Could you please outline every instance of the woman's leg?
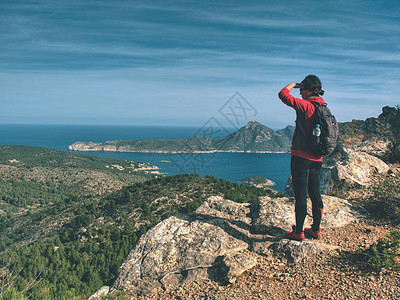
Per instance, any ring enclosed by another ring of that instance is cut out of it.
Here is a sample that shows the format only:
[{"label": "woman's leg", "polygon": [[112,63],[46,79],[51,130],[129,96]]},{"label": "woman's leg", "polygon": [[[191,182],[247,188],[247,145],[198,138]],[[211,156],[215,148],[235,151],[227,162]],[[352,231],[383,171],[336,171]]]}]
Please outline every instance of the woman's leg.
[{"label": "woman's leg", "polygon": [[323,208],[323,204],[320,191],[320,176],[321,172],[322,164],[321,162],[312,162],[309,175],[308,188],[309,195],[312,202],[313,223],[312,230],[315,231],[320,231],[320,225],[322,216]]},{"label": "woman's leg", "polygon": [[291,170],[292,180],[295,196],[295,203],[296,225],[296,233],[299,233],[303,231],[303,226],[307,211],[307,189],[308,183],[309,171],[305,164],[306,160],[292,155],[291,160]]}]

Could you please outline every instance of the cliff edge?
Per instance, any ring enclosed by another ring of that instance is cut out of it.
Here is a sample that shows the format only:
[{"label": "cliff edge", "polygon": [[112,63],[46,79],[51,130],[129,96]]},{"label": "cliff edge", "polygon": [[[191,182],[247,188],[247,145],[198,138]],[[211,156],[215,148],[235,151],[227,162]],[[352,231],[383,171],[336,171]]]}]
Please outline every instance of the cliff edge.
[{"label": "cliff edge", "polygon": [[[302,243],[285,239],[285,234],[294,222],[293,201],[288,198],[275,198],[263,197],[253,204],[235,202],[215,196],[207,199],[193,214],[172,216],[159,224],[142,236],[121,267],[118,277],[109,293],[121,290],[132,296],[144,295],[155,289],[181,285],[185,283],[207,278],[232,283],[236,281],[236,277],[255,266],[262,256],[272,260],[278,260],[292,263],[296,263],[304,260],[308,257],[323,252],[333,250],[335,247],[319,242],[308,240]],[[336,197],[323,196],[326,207],[326,215],[323,221],[323,227],[336,227],[353,221],[358,218],[358,214],[347,201]]]},{"label": "cliff edge", "polygon": [[[332,299],[351,296],[385,296],[400,293],[398,284],[399,276],[390,272],[381,274],[379,279],[365,275],[353,265],[355,246],[364,249],[389,232],[389,227],[383,227],[368,220],[368,214],[359,206],[355,205],[367,188],[374,183],[376,177],[385,176],[391,168],[383,160],[393,138],[391,124],[396,113],[394,109],[386,107],[378,118],[371,118],[364,121],[354,121],[341,124],[341,139],[337,150],[325,160],[321,188],[323,192],[324,214],[322,221],[324,236],[322,240],[298,242],[287,240],[285,234],[294,222],[294,201],[292,197],[289,179],[285,197],[276,198],[262,197],[252,204],[234,202],[219,196],[209,197],[193,214],[173,216],[161,222],[141,237],[120,268],[119,275],[111,288],[103,287],[104,294],[122,291],[131,297],[144,297],[148,299],[166,299],[194,294],[224,299],[249,297],[256,292],[258,296],[280,298],[307,298],[313,295],[326,296]],[[236,282],[238,276],[244,276],[243,283],[238,283],[239,289],[231,290],[220,285]],[[351,194],[348,200],[328,194]],[[312,218],[308,214],[305,226],[309,226]],[[374,292],[382,284],[381,279],[385,283],[380,292]],[[311,294],[309,284],[316,287]]]}]

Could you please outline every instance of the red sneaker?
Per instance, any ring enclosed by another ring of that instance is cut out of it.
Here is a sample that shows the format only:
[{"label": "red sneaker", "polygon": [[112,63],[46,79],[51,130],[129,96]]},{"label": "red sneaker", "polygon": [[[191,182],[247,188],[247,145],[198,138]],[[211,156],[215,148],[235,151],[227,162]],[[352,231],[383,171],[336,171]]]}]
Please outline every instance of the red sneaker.
[{"label": "red sneaker", "polygon": [[292,232],[287,232],[287,236],[290,240],[303,241],[305,239],[305,235],[304,232],[298,233],[294,232],[296,231],[290,231]]},{"label": "red sneaker", "polygon": [[313,231],[312,228],[305,228],[304,230],[305,236],[306,234],[308,238],[309,237],[313,239],[320,239],[321,237],[321,232],[319,231]]}]

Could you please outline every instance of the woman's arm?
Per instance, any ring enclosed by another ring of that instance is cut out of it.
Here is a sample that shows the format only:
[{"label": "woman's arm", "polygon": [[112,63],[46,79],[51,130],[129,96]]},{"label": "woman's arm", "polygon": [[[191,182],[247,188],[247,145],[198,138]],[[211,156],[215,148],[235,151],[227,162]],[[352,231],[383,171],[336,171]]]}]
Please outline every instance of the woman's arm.
[{"label": "woman's arm", "polygon": [[294,88],[300,88],[299,84],[295,83],[290,83],[281,90],[278,95],[282,102],[287,105],[293,108],[297,111],[301,111],[306,113],[307,117],[308,116],[312,115],[315,110],[314,105],[310,102],[309,101],[298,98],[295,97],[290,94],[290,91]]},{"label": "woman's arm", "polygon": [[288,89],[290,91],[294,88],[299,88],[299,85],[296,83],[292,83],[288,84],[288,85],[284,87],[284,89]]}]

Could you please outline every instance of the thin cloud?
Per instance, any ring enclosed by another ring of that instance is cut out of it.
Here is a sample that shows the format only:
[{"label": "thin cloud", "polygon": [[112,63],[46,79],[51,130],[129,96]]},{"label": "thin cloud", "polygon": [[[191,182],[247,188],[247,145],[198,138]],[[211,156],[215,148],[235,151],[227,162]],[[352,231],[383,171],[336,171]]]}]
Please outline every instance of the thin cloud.
[{"label": "thin cloud", "polygon": [[[24,116],[34,121],[36,113],[38,120],[54,119],[55,115],[76,121],[89,115],[92,120],[131,120],[131,116],[123,111],[133,111],[135,122],[147,122],[145,116],[167,121],[183,119],[199,124],[216,109],[213,105],[227,99],[237,90],[248,96],[260,112],[260,121],[275,128],[283,119],[278,113],[288,113],[275,95],[286,83],[300,80],[310,73],[320,76],[332,104],[337,105],[340,119],[376,115],[382,105],[393,105],[400,100],[392,95],[390,87],[399,85],[399,43],[397,37],[400,33],[399,4],[393,1],[382,3],[374,1],[321,1],[310,6],[306,0],[290,4],[290,11],[282,1],[244,3],[240,1],[233,1],[230,6],[213,1],[154,1],[150,3],[135,1],[96,1],[90,3],[78,0],[65,2],[41,1],[2,1],[0,24],[1,105],[11,114],[1,116],[8,120]],[[153,107],[164,107],[156,112]]]}]

